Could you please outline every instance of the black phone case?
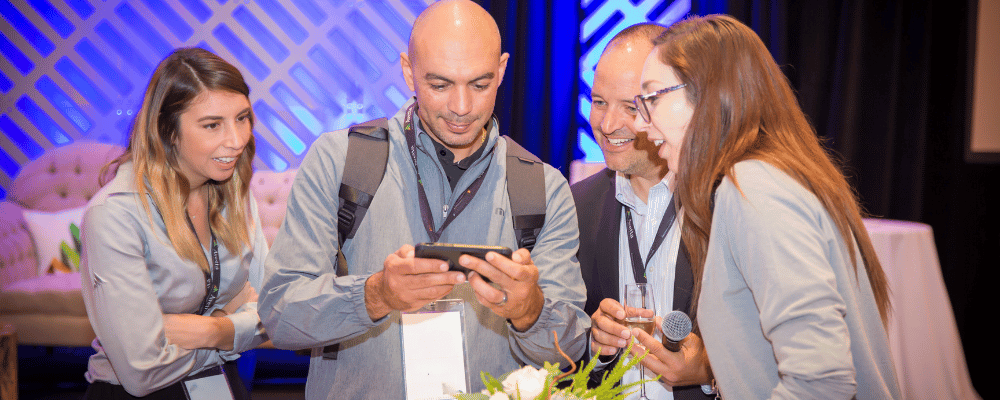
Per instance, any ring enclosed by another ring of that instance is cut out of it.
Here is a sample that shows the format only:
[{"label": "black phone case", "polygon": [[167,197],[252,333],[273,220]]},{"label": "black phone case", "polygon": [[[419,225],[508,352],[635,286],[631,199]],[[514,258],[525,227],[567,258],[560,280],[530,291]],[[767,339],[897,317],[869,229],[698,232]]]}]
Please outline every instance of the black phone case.
[{"label": "black phone case", "polygon": [[509,258],[512,256],[512,250],[506,247],[500,246],[467,245],[443,243],[420,243],[415,248],[415,257],[420,258],[436,259],[447,261],[449,265],[449,270],[462,272],[467,274],[470,270],[460,265],[458,261],[461,254],[467,254],[485,260],[486,253],[492,251]]}]

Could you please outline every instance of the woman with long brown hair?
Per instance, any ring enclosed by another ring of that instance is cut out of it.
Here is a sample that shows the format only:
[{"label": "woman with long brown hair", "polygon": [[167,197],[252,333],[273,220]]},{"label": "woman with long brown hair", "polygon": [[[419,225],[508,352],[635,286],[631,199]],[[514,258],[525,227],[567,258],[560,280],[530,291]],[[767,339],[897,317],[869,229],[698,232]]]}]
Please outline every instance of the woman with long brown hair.
[{"label": "woman with long brown hair", "polygon": [[267,249],[255,203],[249,193],[254,146],[249,90],[239,70],[212,53],[197,47],[176,50],[158,65],[145,92],[142,107],[133,124],[127,152],[107,166],[115,176],[89,203],[83,222],[81,271],[83,293],[88,315],[97,335],[86,378],[91,383],[86,398],[199,398],[191,391],[211,389],[208,399],[227,392],[238,398],[249,398],[236,372],[234,361],[240,353],[265,341],[256,308],[256,291]]},{"label": "woman with long brown hair", "polygon": [[[729,16],[713,15],[680,21],[661,35],[644,66],[636,127],[645,130],[677,177],[672,186],[682,214],[682,239],[689,253],[695,280],[696,317],[713,373],[723,396],[736,399],[784,398],[899,398],[885,327],[890,308],[887,281],[862,222],[861,211],[853,191],[802,112],[790,84],[754,31]],[[653,345],[653,356],[672,357]]]}]

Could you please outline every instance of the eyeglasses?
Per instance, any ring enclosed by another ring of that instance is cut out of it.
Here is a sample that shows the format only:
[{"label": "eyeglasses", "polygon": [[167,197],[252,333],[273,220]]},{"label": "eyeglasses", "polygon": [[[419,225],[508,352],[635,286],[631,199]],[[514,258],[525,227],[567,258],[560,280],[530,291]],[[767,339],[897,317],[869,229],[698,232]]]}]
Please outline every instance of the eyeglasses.
[{"label": "eyeglasses", "polygon": [[680,89],[686,86],[686,84],[678,84],[680,85],[671,86],[651,93],[635,96],[634,101],[635,106],[638,110],[644,121],[648,123],[651,122],[650,113],[647,102],[658,96]]}]

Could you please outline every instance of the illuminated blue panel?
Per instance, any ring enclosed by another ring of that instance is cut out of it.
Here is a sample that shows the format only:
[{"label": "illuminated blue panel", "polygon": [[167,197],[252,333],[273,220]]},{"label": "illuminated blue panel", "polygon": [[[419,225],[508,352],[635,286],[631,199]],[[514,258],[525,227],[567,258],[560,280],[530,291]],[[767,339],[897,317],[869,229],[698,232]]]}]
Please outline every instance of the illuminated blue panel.
[{"label": "illuminated blue panel", "polygon": [[218,54],[207,42],[203,41],[199,43],[194,47],[198,47],[208,51],[214,54]]},{"label": "illuminated blue panel", "polygon": [[307,55],[316,63],[318,67],[338,84],[335,86],[346,92],[349,98],[358,98],[363,94],[361,89],[339,65],[337,65],[326,51],[317,45],[312,48]]},{"label": "illuminated blue panel", "polygon": [[243,43],[228,26],[221,24],[213,30],[213,36],[229,50],[237,60],[253,74],[258,80],[262,80],[270,74],[270,70],[254,53],[254,52]]},{"label": "illuminated blue panel", "polygon": [[66,0],[66,2],[76,13],[81,19],[86,19],[90,17],[93,13],[94,9],[87,0]]},{"label": "illuminated blue panel", "polygon": [[44,75],[35,83],[35,88],[65,117],[76,126],[81,133],[85,133],[89,131],[93,124],[83,113],[69,97],[66,93],[59,88],[48,76]]},{"label": "illuminated blue panel", "polygon": [[419,14],[428,6],[419,0],[402,0],[401,3],[403,3],[415,16]]},{"label": "illuminated blue panel", "polygon": [[1,70],[0,73],[0,91],[4,92],[4,93],[8,92],[12,87],[13,89],[13,83]]},{"label": "illuminated blue panel", "polygon": [[[0,149],[0,168],[10,177],[15,177],[20,169],[20,165],[16,162],[2,149]],[[0,187],[1,194],[0,192],[0,199],[4,198],[6,192]]]},{"label": "illuminated blue panel", "polygon": [[232,15],[237,22],[242,25],[246,32],[250,34],[273,59],[279,62],[284,61],[289,55],[289,50],[281,43],[279,39],[272,34],[270,30],[266,27],[244,6],[239,6],[234,10]]},{"label": "illuminated blue panel", "polygon": [[283,82],[277,82],[271,89],[271,94],[281,103],[315,136],[322,132],[323,128],[320,122],[306,107],[298,97],[294,95],[288,87]]},{"label": "illuminated blue panel", "polygon": [[161,58],[165,58],[173,49],[169,42],[161,36],[158,32],[147,20],[143,18],[127,3],[122,2],[115,10],[121,20],[131,28],[133,32],[144,40],[156,53]]},{"label": "illuminated blue panel", "polygon": [[308,33],[296,19],[276,0],[256,0],[256,2],[261,8],[282,30],[286,34],[297,44],[301,44],[308,37]]},{"label": "illuminated blue panel", "polygon": [[80,69],[64,56],[55,64],[55,69],[82,95],[96,108],[103,114],[107,114],[111,110],[112,106],[110,102],[84,73]]},{"label": "illuminated blue panel", "polygon": [[6,115],[0,115],[0,129],[4,132],[5,136],[11,140],[28,158],[33,160],[41,155],[45,151],[12,120]]},{"label": "illuminated blue panel", "polygon": [[257,117],[276,134],[295,155],[301,155],[306,148],[305,144],[294,132],[291,128],[266,102],[258,100],[254,105],[254,109]]},{"label": "illuminated blue panel", "polygon": [[212,11],[205,3],[200,0],[178,0],[198,21],[203,23],[207,21],[212,15]]},{"label": "illuminated blue panel", "polygon": [[14,44],[10,42],[6,36],[0,33],[0,52],[2,52],[7,60],[19,71],[24,75],[27,75],[34,67],[34,65],[27,56],[20,51]]},{"label": "illuminated blue panel", "polygon": [[152,13],[181,41],[186,41],[193,33],[192,28],[185,22],[181,16],[176,13],[172,7],[166,4],[161,0],[144,0],[144,2]]},{"label": "illuminated blue panel", "polygon": [[592,136],[585,129],[580,129],[578,132],[578,145],[585,155],[585,161],[590,162],[603,162],[604,160],[602,151]]},{"label": "illuminated blue panel", "polygon": [[329,16],[311,0],[291,0],[301,12],[316,26],[321,25]]},{"label": "illuminated blue panel", "polygon": [[144,59],[132,44],[128,41],[116,30],[109,24],[107,20],[102,20],[94,29],[104,41],[106,45],[110,46],[118,55],[136,70],[142,77],[151,77],[152,73],[153,67],[148,61]]},{"label": "illuminated blue panel", "polygon": [[[43,56],[48,56],[55,48],[54,44],[44,35],[28,20],[7,0],[0,0],[0,13],[22,36],[26,40]],[[10,31],[4,33],[10,34]]]},{"label": "illuminated blue panel", "polygon": [[288,162],[272,147],[268,141],[262,140],[258,134],[255,134],[255,156],[265,162],[273,171],[280,172],[285,171],[289,166]]},{"label": "illuminated blue panel", "polygon": [[[584,122],[588,120],[590,107],[590,93],[596,64],[604,48],[613,36],[627,27],[640,22],[653,22],[667,26],[679,20],[689,13],[691,8],[691,0],[642,0],[620,1],[601,1],[593,0],[582,4],[584,17],[580,22],[580,44],[581,56],[579,62],[579,77],[578,120]],[[578,137],[579,149],[585,153],[586,161],[603,161],[603,155],[590,134],[590,124],[582,123]]]},{"label": "illuminated blue panel", "polygon": [[25,117],[27,117],[36,128],[51,141],[57,145],[61,145],[69,143],[70,139],[64,130],[53,120],[35,103],[26,95],[20,98],[16,103],[17,107]]},{"label": "illuminated blue panel", "polygon": [[313,99],[317,103],[324,107],[335,116],[339,116],[343,113],[343,109],[335,100],[330,97],[329,92],[322,87],[311,73],[298,62],[288,71],[292,77]]},{"label": "illuminated blue panel", "polygon": [[393,30],[404,42],[408,42],[411,29],[411,24],[404,19],[389,3],[381,0],[368,0],[367,5],[371,6],[389,25]]},{"label": "illuminated blue panel", "polygon": [[46,0],[28,0],[28,2],[49,24],[63,39],[67,38],[76,28],[56,9]]},{"label": "illuminated blue panel", "polygon": [[74,48],[78,54],[108,82],[123,96],[129,94],[133,88],[132,84],[120,70],[109,62],[93,45],[87,38],[83,38]]},{"label": "illuminated blue panel", "polygon": [[351,60],[358,69],[362,71],[368,80],[373,82],[378,80],[381,74],[378,69],[358,48],[353,45],[353,41],[347,38],[340,29],[334,28],[328,33],[328,37],[332,43],[341,50],[341,57]]},{"label": "illuminated blue panel", "polygon": [[348,20],[352,21],[357,28],[359,32],[366,32],[364,36],[382,55],[385,59],[391,63],[395,63],[399,56],[396,50],[372,24],[365,16],[356,10],[352,10],[348,15]]},{"label": "illuminated blue panel", "polygon": [[[127,118],[122,118],[118,120],[115,124],[115,126],[121,134],[121,136],[126,138],[129,136],[134,120],[131,116]],[[127,144],[127,142],[123,142],[123,144]]]},{"label": "illuminated blue panel", "polygon": [[401,108],[402,106],[408,99],[395,85],[390,85],[385,89],[384,94],[397,108]]}]

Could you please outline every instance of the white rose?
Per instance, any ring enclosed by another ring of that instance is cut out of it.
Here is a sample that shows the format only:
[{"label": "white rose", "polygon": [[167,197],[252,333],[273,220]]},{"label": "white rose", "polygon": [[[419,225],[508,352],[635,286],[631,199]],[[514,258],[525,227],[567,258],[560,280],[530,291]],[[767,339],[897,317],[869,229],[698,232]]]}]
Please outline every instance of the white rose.
[{"label": "white rose", "polygon": [[507,378],[502,382],[505,392],[510,394],[519,393],[522,399],[533,399],[541,393],[545,388],[545,382],[548,372],[544,370],[539,370],[530,365],[524,367],[509,374]]},{"label": "white rose", "polygon": [[509,400],[509,398],[505,393],[501,392],[498,392],[490,396],[488,400]]}]

